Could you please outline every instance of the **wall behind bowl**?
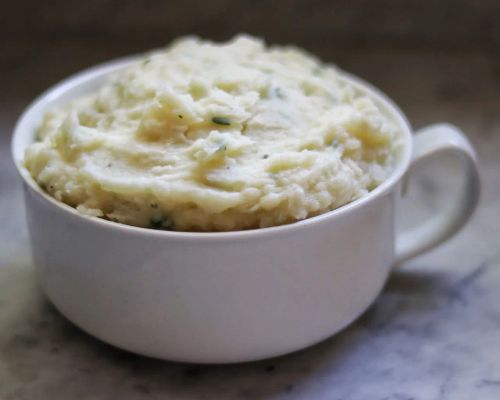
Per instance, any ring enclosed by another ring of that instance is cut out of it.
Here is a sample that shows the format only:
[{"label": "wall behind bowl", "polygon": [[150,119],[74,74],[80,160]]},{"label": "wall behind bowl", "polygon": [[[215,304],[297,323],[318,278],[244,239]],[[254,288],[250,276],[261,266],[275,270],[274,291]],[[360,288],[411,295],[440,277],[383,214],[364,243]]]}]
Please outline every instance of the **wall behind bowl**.
[{"label": "wall behind bowl", "polygon": [[93,0],[81,1],[55,0],[42,2],[35,0],[17,0],[10,2],[0,18],[0,34],[3,38],[10,37],[43,40],[56,40],[64,38],[141,41],[147,41],[154,45],[161,45],[177,35],[193,33],[220,39],[239,31],[247,31],[268,37],[275,41],[314,45],[320,40],[331,46],[368,45],[372,44],[433,46],[444,48],[470,46],[492,48],[500,46],[500,3],[496,0],[448,0],[436,1],[414,0],[365,0],[343,1],[321,0],[188,0],[176,1],[154,0],[139,1],[123,0]]}]

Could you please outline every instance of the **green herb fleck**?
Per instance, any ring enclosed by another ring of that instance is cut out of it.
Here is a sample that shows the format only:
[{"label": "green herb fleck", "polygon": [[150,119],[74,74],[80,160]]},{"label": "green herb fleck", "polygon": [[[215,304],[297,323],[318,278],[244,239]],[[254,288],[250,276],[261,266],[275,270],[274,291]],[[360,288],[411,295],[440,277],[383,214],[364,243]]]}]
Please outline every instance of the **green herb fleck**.
[{"label": "green herb fleck", "polygon": [[322,74],[323,70],[320,66],[316,66],[312,71],[313,75],[316,75],[317,76]]},{"label": "green herb fleck", "polygon": [[151,59],[149,58],[147,58],[143,60],[142,65],[144,66],[150,63],[151,61]]},{"label": "green herb fleck", "polygon": [[334,139],[331,144],[332,147],[337,148],[338,148],[340,144],[338,140],[336,139]]},{"label": "green herb fleck", "polygon": [[184,117],[182,116],[184,115],[180,114],[179,113],[178,118],[182,119]]},{"label": "green herb fleck", "polygon": [[225,117],[217,116],[216,116],[212,118],[211,121],[216,124],[221,125],[227,126],[231,125],[231,123],[229,119]]},{"label": "green herb fleck", "polygon": [[274,87],[274,94],[277,98],[282,99],[286,98],[285,97],[285,96],[281,88],[280,87],[276,87],[275,89]]},{"label": "green herb fleck", "polygon": [[150,219],[150,228],[160,230],[172,230],[172,223],[167,217],[163,216],[155,216]]},{"label": "green herb fleck", "polygon": [[36,142],[40,142],[42,141],[42,137],[41,137],[40,133],[37,132],[35,135],[34,140]]},{"label": "green herb fleck", "polygon": [[227,150],[227,147],[225,143],[221,143],[219,144],[218,145],[218,146],[216,150],[216,152],[222,152]]},{"label": "green herb fleck", "polygon": [[266,159],[270,156],[268,154],[264,154],[262,158],[265,159]]}]

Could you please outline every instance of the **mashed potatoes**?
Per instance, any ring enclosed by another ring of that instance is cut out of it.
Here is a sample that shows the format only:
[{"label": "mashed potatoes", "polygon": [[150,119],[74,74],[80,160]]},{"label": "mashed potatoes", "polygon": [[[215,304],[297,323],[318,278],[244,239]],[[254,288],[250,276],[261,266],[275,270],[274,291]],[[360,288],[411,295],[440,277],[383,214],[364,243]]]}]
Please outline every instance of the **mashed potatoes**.
[{"label": "mashed potatoes", "polygon": [[84,214],[136,226],[185,231],[227,231],[271,226],[289,223],[329,211],[363,196],[382,182],[391,173],[397,154],[398,130],[372,100],[345,83],[335,68],[321,63],[309,54],[292,47],[266,47],[262,41],[248,36],[239,36],[227,43],[217,44],[191,37],[179,40],[166,49],[149,54],[113,76],[97,92],[64,107],[47,113],[37,133],[37,140],[27,149],[25,163],[33,178],[53,197],[74,207]]}]

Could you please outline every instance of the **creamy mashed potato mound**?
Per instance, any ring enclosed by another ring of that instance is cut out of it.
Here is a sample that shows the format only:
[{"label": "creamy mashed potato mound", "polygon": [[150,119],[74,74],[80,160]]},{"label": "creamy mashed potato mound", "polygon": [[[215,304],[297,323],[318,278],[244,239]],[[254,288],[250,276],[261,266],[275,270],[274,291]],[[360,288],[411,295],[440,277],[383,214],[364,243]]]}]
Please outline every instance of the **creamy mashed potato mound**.
[{"label": "creamy mashed potato mound", "polygon": [[386,179],[396,163],[399,133],[396,126],[372,99],[345,82],[337,69],[294,47],[266,47],[261,40],[247,36],[239,36],[226,43],[219,44],[192,37],[182,38],[163,50],[153,52],[116,73],[96,92],[46,114],[37,133],[35,142],[26,150],[25,165],[38,184],[52,196],[87,215],[136,226],[183,231],[228,231],[272,226],[294,222],[332,210],[365,195]]}]

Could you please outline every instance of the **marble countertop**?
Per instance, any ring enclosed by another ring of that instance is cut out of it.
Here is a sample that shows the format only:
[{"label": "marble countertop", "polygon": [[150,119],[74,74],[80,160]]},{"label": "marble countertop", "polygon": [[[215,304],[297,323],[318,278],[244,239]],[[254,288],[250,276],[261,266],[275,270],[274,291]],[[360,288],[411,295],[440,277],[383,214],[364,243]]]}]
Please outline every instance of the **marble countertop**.
[{"label": "marble countertop", "polygon": [[[363,316],[340,334],[313,347],[291,355],[255,363],[220,366],[196,366],[152,360],[121,351],[89,337],[61,317],[40,292],[31,263],[28,236],[23,212],[21,188],[8,153],[10,131],[18,113],[41,88],[36,78],[44,72],[54,81],[90,62],[107,58],[97,50],[92,56],[71,57],[82,53],[81,49],[64,48],[58,52],[67,62],[62,66],[45,65],[43,70],[34,62],[9,71],[12,78],[0,101],[0,400],[132,399],[248,399],[387,400],[500,400],[500,232],[500,88],[500,56],[495,54],[380,49],[342,52],[328,56],[344,67],[372,81],[400,103],[415,126],[446,120],[461,126],[468,133],[480,156],[484,189],[481,203],[474,217],[462,232],[438,249],[411,261],[393,273],[383,293]],[[447,205],[458,177],[452,162],[445,160],[425,167],[416,178],[400,219],[410,225]],[[54,49],[48,47],[40,56],[49,59]]]}]

